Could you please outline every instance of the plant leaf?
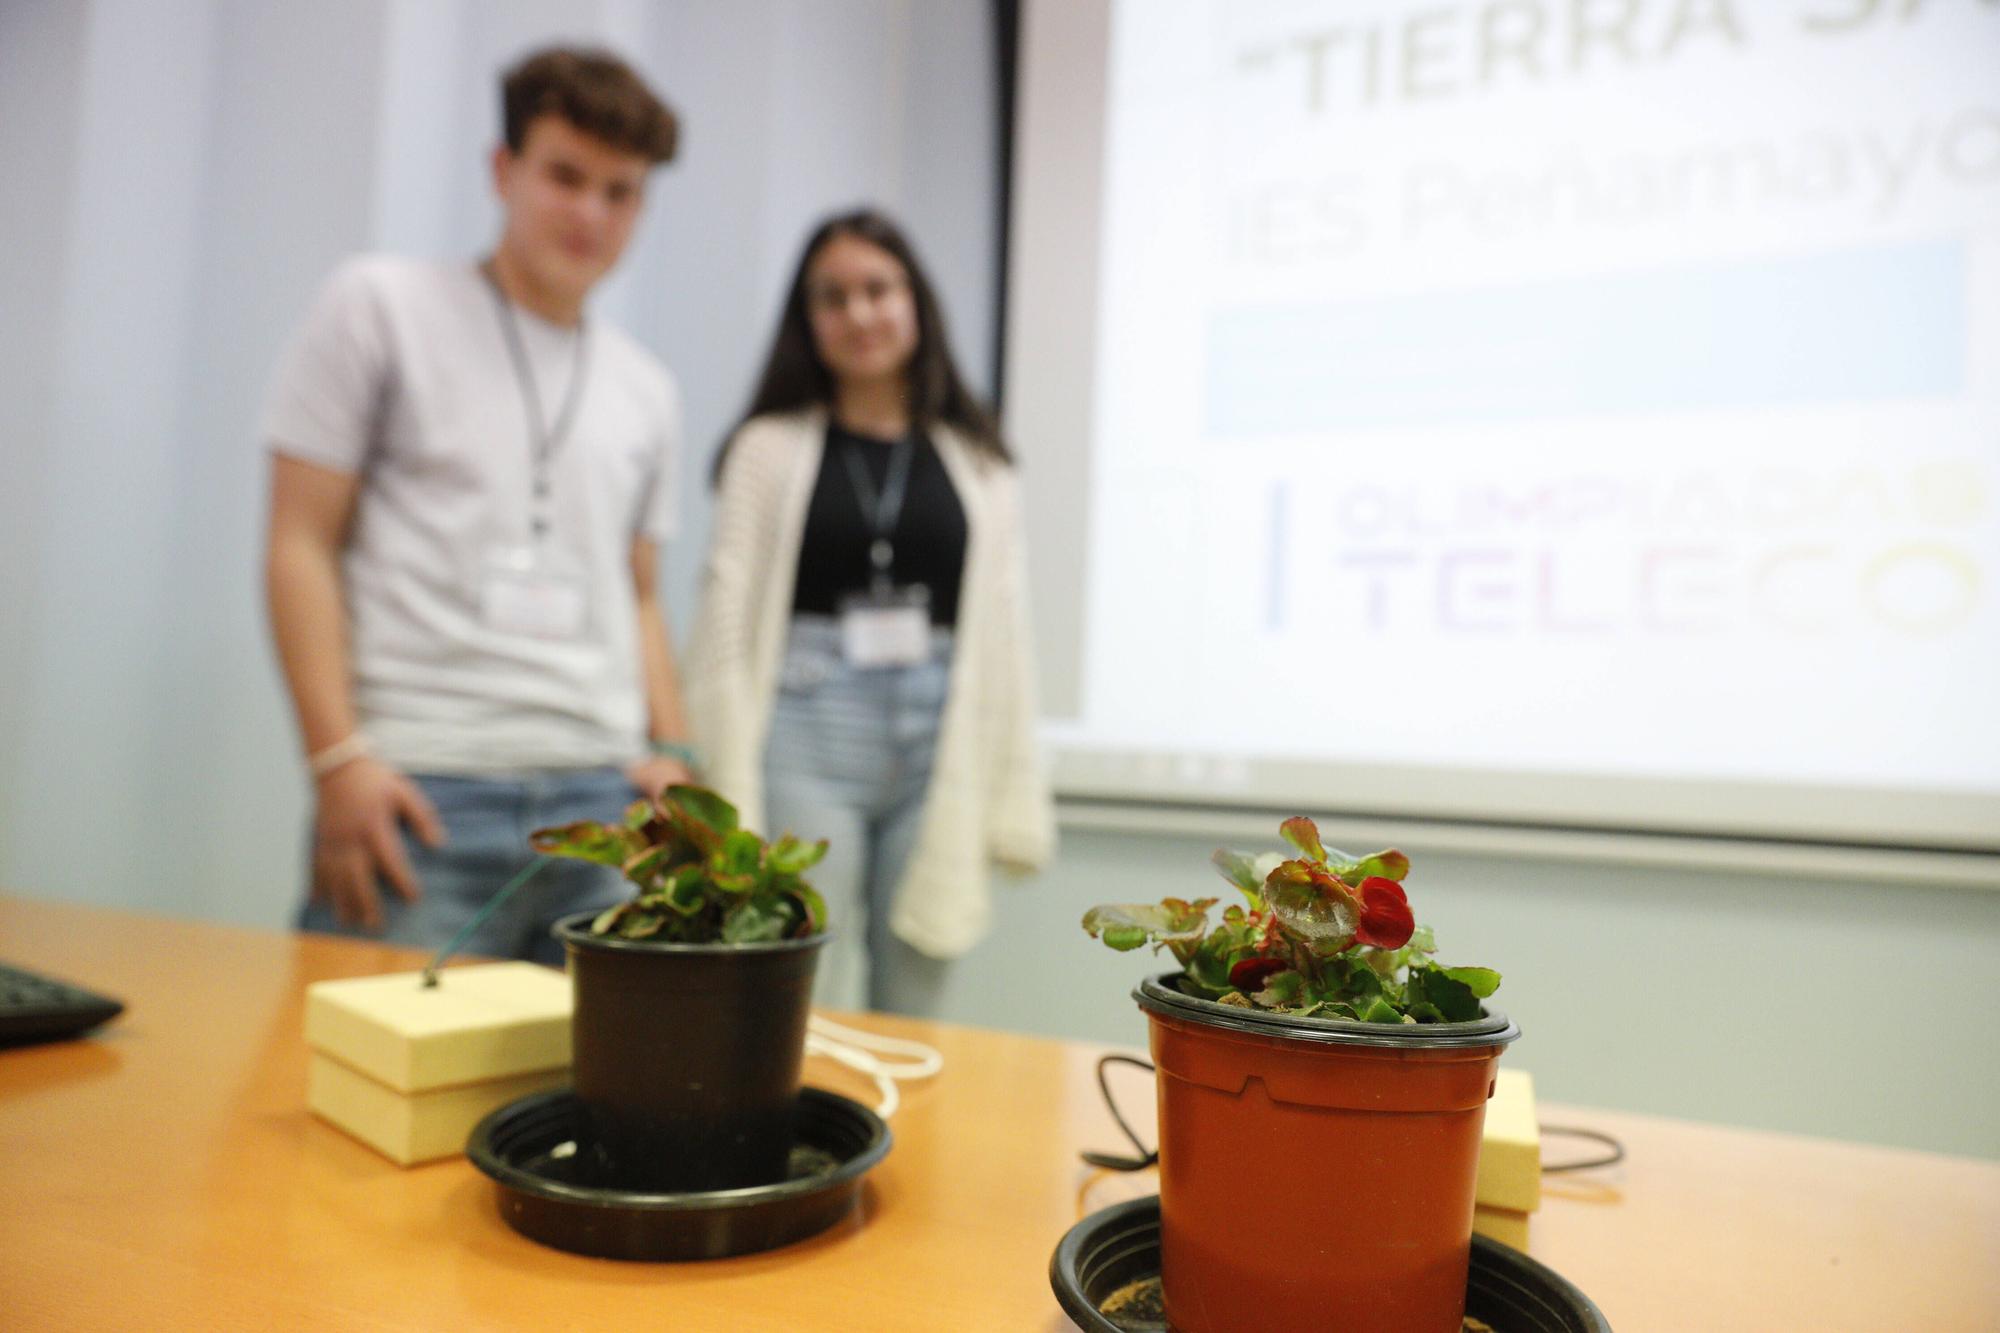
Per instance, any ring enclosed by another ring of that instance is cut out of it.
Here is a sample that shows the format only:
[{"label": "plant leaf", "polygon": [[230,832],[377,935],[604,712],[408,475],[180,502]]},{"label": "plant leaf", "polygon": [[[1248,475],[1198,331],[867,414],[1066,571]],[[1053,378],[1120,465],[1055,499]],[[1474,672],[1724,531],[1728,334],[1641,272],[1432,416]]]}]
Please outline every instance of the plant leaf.
[{"label": "plant leaf", "polygon": [[1466,986],[1474,996],[1483,999],[1491,996],[1498,988],[1501,978],[1498,972],[1488,968],[1470,966],[1435,969],[1445,976]]},{"label": "plant leaf", "polygon": [[775,941],[783,937],[787,922],[785,915],[766,906],[753,898],[740,901],[723,917],[722,940],[726,943],[749,943]]},{"label": "plant leaf", "polygon": [[691,916],[700,911],[706,902],[707,878],[700,864],[688,864],[677,869],[668,879],[661,894],[662,902],[673,911],[683,916]]},{"label": "plant leaf", "polygon": [[1476,1020],[1481,1017],[1481,1005],[1467,984],[1451,977],[1442,970],[1432,967],[1412,967],[1407,985],[1412,1006],[1426,1000],[1437,1009],[1445,1021],[1459,1022]]},{"label": "plant leaf", "polygon": [[1082,926],[1087,933],[1119,951],[1128,951],[1150,941],[1156,945],[1199,940],[1205,930],[1207,910],[1217,900],[1210,898],[1189,902],[1170,898],[1158,904],[1109,904],[1093,907],[1082,917]]},{"label": "plant leaf", "polygon": [[661,819],[666,831],[656,839],[662,844],[677,847],[685,857],[705,860],[720,849],[725,835],[674,805],[662,805]]},{"label": "plant leaf", "polygon": [[620,922],[619,932],[624,938],[637,939],[649,938],[659,934],[666,924],[667,918],[662,912],[639,908],[627,914]]},{"label": "plant leaf", "polygon": [[1211,936],[1186,949],[1186,953],[1180,957],[1187,982],[1208,998],[1227,998],[1232,996],[1249,1001],[1229,984],[1232,953],[1225,941]]},{"label": "plant leaf", "polygon": [[1271,912],[1286,930],[1317,952],[1333,952],[1353,937],[1360,915],[1360,905],[1346,885],[1308,861],[1292,860],[1281,863],[1264,882],[1264,896]]},{"label": "plant leaf", "polygon": [[1362,1022],[1400,1024],[1410,1021],[1383,998],[1375,996],[1358,1009],[1358,1017]]},{"label": "plant leaf", "polygon": [[675,805],[720,835],[736,831],[739,826],[739,814],[735,807],[715,792],[706,788],[689,784],[675,784],[667,788],[662,797],[663,803]]},{"label": "plant leaf", "polygon": [[1322,843],[1315,822],[1306,816],[1295,816],[1284,821],[1280,827],[1281,836],[1299,851],[1305,859],[1322,864],[1327,861],[1327,853]]},{"label": "plant leaf", "polygon": [[643,889],[652,888],[660,877],[666,872],[671,856],[671,848],[660,845],[643,848],[626,860],[620,869],[626,878]]},{"label": "plant leaf", "polygon": [[728,875],[753,875],[761,867],[764,857],[764,844],[755,833],[745,830],[735,830],[727,834],[712,861],[716,869]]},{"label": "plant leaf", "polygon": [[1263,879],[1257,872],[1254,858],[1246,854],[1225,849],[1218,849],[1211,855],[1211,861],[1225,879],[1234,885],[1244,894],[1252,908],[1260,908],[1263,904],[1260,890]]},{"label": "plant leaf", "polygon": [[1362,963],[1348,968],[1341,991],[1344,997],[1358,1003],[1384,996],[1386,991],[1385,980],[1382,975],[1366,964]]},{"label": "plant leaf", "polygon": [[783,874],[794,875],[800,874],[819,862],[826,854],[829,843],[824,839],[807,844],[788,832],[771,844],[767,856],[768,864],[773,870]]},{"label": "plant leaf", "polygon": [[1118,952],[1131,951],[1149,942],[1154,936],[1154,926],[1133,917],[1131,909],[1109,905],[1091,908],[1083,917],[1082,924],[1087,933]]},{"label": "plant leaf", "polygon": [[1344,879],[1357,883],[1368,877],[1379,877],[1400,883],[1407,877],[1410,865],[1408,857],[1397,849],[1388,849],[1362,858],[1348,859],[1342,854],[1330,868]]},{"label": "plant leaf", "polygon": [[823,897],[809,884],[802,880],[795,880],[785,886],[785,892],[799,904],[806,927],[802,934],[818,933],[827,929],[827,909]]},{"label": "plant leaf", "polygon": [[1271,972],[1265,979],[1262,988],[1250,996],[1259,1007],[1270,1009],[1298,1008],[1305,1000],[1305,980],[1298,972],[1288,969]]},{"label": "plant leaf", "polygon": [[541,854],[583,860],[620,869],[641,846],[631,831],[619,825],[586,820],[534,830],[529,836],[530,847]]}]

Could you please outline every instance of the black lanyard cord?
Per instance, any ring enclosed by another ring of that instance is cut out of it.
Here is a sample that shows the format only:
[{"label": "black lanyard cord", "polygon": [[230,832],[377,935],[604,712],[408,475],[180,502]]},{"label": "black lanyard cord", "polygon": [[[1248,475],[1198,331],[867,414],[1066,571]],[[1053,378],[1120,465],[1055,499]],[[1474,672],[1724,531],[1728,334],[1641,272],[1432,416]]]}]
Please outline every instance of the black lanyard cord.
[{"label": "black lanyard cord", "polygon": [[510,361],[522,397],[529,442],[534,498],[545,501],[549,491],[548,476],[551,459],[567,436],[581,403],[589,368],[589,342],[587,325],[578,322],[571,375],[553,427],[546,423],[538,387],[511,300],[505,294],[489,262],[481,267],[493,295]]},{"label": "black lanyard cord", "polygon": [[911,438],[906,436],[894,443],[883,490],[878,495],[863,463],[852,449],[843,449],[843,458],[862,514],[872,533],[870,556],[877,584],[887,582],[893,557],[893,535],[905,500],[914,450]]}]

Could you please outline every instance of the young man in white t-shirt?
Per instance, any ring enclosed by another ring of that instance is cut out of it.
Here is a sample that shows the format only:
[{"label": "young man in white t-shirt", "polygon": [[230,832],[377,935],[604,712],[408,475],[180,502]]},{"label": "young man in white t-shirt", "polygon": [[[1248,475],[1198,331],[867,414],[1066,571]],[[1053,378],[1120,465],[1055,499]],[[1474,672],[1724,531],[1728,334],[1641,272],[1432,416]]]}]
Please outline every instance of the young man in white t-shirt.
[{"label": "young man in white t-shirt", "polygon": [[[274,466],[265,574],[270,620],[316,788],[311,886],[301,925],[440,948],[532,860],[526,834],[540,825],[614,816],[637,794],[689,779],[686,720],[657,584],[658,544],[672,532],[680,419],[677,387],[664,366],[621,331],[585,315],[585,297],[618,260],[636,223],[650,170],[674,153],[675,118],[626,64],[599,53],[552,49],[527,58],[502,80],[505,142],[494,150],[491,172],[504,217],[499,241],[485,260],[438,264],[371,255],[346,262],[327,281],[278,373],[262,426]],[[614,903],[626,894],[614,872],[567,860],[546,866],[462,946],[482,954],[561,960],[547,927],[557,917]]]}]

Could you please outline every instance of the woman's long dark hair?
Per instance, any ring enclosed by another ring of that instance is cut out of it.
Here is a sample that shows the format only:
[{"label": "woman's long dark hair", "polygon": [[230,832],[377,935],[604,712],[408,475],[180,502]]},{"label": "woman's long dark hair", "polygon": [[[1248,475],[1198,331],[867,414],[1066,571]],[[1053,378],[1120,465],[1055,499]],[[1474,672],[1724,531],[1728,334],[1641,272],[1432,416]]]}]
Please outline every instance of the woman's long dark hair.
[{"label": "woman's long dark hair", "polygon": [[[897,260],[907,276],[917,316],[917,343],[906,371],[910,420],[918,429],[943,424],[960,430],[974,445],[1007,462],[1013,461],[989,412],[967,388],[950,353],[943,312],[930,282],[902,231],[881,212],[865,208],[827,218],[811,233],[798,263],[783,306],[776,335],[749,406],[737,427],[757,416],[832,404],[834,377],[822,361],[811,332],[805,291],[811,265],[824,247],[841,236],[853,237],[882,249]],[[711,481],[719,481],[735,428],[716,454]]]}]

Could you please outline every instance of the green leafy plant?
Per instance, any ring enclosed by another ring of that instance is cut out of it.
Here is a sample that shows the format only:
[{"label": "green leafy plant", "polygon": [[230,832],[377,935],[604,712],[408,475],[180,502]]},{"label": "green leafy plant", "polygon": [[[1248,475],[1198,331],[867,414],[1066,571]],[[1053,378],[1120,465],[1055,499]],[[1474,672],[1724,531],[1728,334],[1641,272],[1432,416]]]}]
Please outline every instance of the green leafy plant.
[{"label": "green leafy plant", "polygon": [[1402,883],[1411,867],[1407,856],[1393,849],[1358,858],[1324,847],[1314,821],[1301,815],[1284,821],[1279,831],[1299,854],[1290,859],[1217,850],[1213,864],[1247,901],[1227,906],[1212,926],[1208,915],[1219,899],[1168,899],[1152,905],[1099,905],[1084,915],[1083,929],[1114,949],[1126,952],[1148,943],[1168,950],[1184,969],[1180,987],[1189,994],[1229,1004],[1301,1015],[1387,1023],[1466,1021],[1482,1017],[1480,1001],[1496,991],[1501,976],[1489,968],[1439,966],[1431,928],[1416,926]]},{"label": "green leafy plant", "polygon": [[826,841],[808,843],[788,834],[770,842],[740,826],[737,809],[711,790],[690,785],[668,787],[656,801],[635,801],[619,823],[584,821],[537,830],[529,838],[536,851],[616,867],[637,889],[636,897],[599,915],[590,927],[595,934],[680,943],[754,943],[809,936],[826,929],[826,904],[802,875],[826,854]]}]

